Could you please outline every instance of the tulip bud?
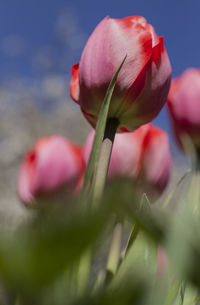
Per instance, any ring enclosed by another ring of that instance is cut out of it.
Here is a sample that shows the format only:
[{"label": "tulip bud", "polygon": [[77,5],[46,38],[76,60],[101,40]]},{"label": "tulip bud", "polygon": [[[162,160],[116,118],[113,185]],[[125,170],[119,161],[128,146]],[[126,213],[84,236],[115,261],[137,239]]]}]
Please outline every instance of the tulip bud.
[{"label": "tulip bud", "polygon": [[20,199],[28,206],[35,203],[56,200],[58,201],[66,197],[67,192],[74,190],[78,184],[84,169],[82,157],[80,148],[73,144],[65,138],[58,135],[54,135],[52,136],[40,139],[35,143],[33,148],[27,153],[23,161],[19,172],[17,188]]},{"label": "tulip bud", "polygon": [[[131,133],[116,134],[115,139],[112,151],[109,168],[108,175],[109,177],[122,176],[136,176],[138,168],[141,151],[141,145],[137,141],[141,141],[135,137],[133,133],[129,132]],[[93,130],[89,135],[86,141],[85,145],[83,149],[83,159],[87,165],[89,158],[94,139],[95,131]]]},{"label": "tulip bud", "polygon": [[[146,124],[133,132],[120,134],[116,134],[111,157],[108,175],[110,178],[118,176],[131,177],[137,182],[142,185],[143,190],[149,194],[153,192],[152,198],[162,193],[168,183],[171,171],[171,157],[169,147],[168,135],[161,129],[150,124]],[[87,138],[83,151],[83,158],[87,164],[89,157],[94,137],[94,131],[92,131]]]},{"label": "tulip bud", "polygon": [[188,138],[194,146],[198,152],[200,149],[200,69],[191,68],[186,70],[183,74],[176,78],[172,83],[169,94],[168,99],[167,105],[174,129],[176,137],[181,148],[189,153],[189,147],[186,147],[184,141]]},{"label": "tulip bud", "polygon": [[[142,133],[143,138],[141,159],[140,162],[140,170],[139,175],[140,179],[146,183],[151,189],[159,194],[163,192],[167,185],[170,177],[171,171],[171,156],[170,152],[168,135],[161,129],[150,124],[146,125],[146,126],[142,127],[135,131],[138,137],[140,137]],[[145,135],[142,131],[142,129],[147,126],[146,131]]]},{"label": "tulip bud", "polygon": [[126,55],[127,57],[123,66],[118,76],[111,102],[108,117],[118,119],[119,123],[118,132],[131,131],[155,118],[158,114],[166,101],[171,79],[171,68],[167,53],[163,44],[163,37],[159,38],[154,29],[143,17],[133,16],[120,19],[112,19],[108,17],[104,18],[99,24],[89,38],[83,51],[80,62],[72,67],[72,77],[70,85],[70,94],[73,100],[79,104],[84,115],[93,127],[95,127],[101,105],[105,96],[108,86],[117,69]]}]

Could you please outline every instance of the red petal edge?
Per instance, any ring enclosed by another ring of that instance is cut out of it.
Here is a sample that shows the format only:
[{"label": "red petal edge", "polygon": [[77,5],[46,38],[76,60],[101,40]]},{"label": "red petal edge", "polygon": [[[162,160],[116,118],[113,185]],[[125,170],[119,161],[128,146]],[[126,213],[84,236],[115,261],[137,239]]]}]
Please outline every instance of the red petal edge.
[{"label": "red petal edge", "polygon": [[75,102],[79,104],[79,91],[80,93],[79,84],[79,63],[78,63],[74,65],[73,65],[71,69],[72,76],[70,84],[70,95],[71,97],[74,101]]},{"label": "red petal edge", "polygon": [[164,38],[162,37],[159,38],[159,43],[155,46],[153,47],[152,52],[152,62],[155,62],[156,65],[159,66],[161,61],[161,55],[164,51]]}]

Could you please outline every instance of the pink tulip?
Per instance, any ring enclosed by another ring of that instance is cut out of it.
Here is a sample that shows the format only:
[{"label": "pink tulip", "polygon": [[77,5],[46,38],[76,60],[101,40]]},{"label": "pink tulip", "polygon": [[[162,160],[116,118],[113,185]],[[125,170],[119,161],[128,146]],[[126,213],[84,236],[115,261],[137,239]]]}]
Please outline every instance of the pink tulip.
[{"label": "pink tulip", "polygon": [[[138,141],[141,141],[135,137],[134,133],[129,132],[131,133],[116,134],[113,148],[109,167],[109,171],[108,173],[109,177],[115,177],[116,175],[125,176],[136,176],[138,168],[141,151],[141,145],[138,145]],[[93,130],[89,135],[86,141],[86,143],[83,149],[83,159],[87,165],[89,158],[93,142],[95,131]]]},{"label": "pink tulip", "polygon": [[[161,129],[149,123],[139,128],[135,131],[129,133],[117,134],[114,142],[108,174],[110,178],[117,176],[125,176],[132,177],[143,185],[144,190],[148,192],[154,192],[155,196],[161,194],[167,185],[170,177],[171,169],[171,157],[168,138],[167,134]],[[87,138],[83,151],[83,158],[87,164],[89,157],[94,137],[94,131],[92,131]]]},{"label": "pink tulip", "polygon": [[[152,125],[153,124],[148,124],[148,129],[147,127],[146,132],[143,137],[142,150],[141,158],[140,163],[140,171],[139,175],[141,179],[147,183],[150,187],[160,193],[165,189],[168,183],[170,177],[171,171],[171,157],[169,145],[168,135],[161,129]],[[143,126],[134,132],[140,137],[142,132]]]},{"label": "pink tulip", "polygon": [[58,135],[54,135],[52,136],[40,139],[36,142],[34,146],[26,155],[23,161],[19,172],[17,189],[21,200],[27,205],[29,205],[41,199],[50,198],[54,193],[59,201],[59,195],[65,191],[74,190],[77,186],[84,170],[81,149],[66,139]]},{"label": "pink tulip", "polygon": [[109,117],[118,119],[120,124],[117,131],[131,131],[144,124],[150,121],[158,115],[166,100],[170,84],[171,76],[171,68],[167,53],[164,46],[162,37],[158,37],[154,29],[143,17],[133,16],[120,19],[112,19],[108,17],[104,18],[99,24],[89,38],[83,51],[80,62],[72,67],[72,77],[70,85],[70,93],[73,100],[80,105],[81,110],[88,121],[95,127],[99,111],[107,89],[110,82],[113,76],[126,54],[127,56],[126,60],[119,74],[109,110]]},{"label": "pink tulip", "polygon": [[189,136],[192,142],[198,150],[200,147],[200,69],[191,68],[188,69],[181,75],[174,80],[173,81],[170,90],[168,98],[168,108],[172,121],[176,137],[182,149],[184,145],[184,136]]}]

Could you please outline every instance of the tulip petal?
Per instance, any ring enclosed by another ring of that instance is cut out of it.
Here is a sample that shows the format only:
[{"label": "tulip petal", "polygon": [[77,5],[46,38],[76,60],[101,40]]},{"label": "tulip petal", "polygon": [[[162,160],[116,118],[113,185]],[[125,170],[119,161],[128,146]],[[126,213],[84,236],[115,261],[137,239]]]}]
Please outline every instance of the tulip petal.
[{"label": "tulip petal", "polygon": [[118,76],[114,92],[112,98],[109,110],[108,117],[116,118],[121,122],[117,132],[131,131],[148,122],[156,117],[165,103],[169,89],[171,77],[171,68],[167,53],[163,44],[163,38],[158,37],[152,25],[148,24],[145,18],[140,16],[131,16],[121,19],[114,19],[107,17],[100,22],[90,36],[83,51],[80,62],[79,70],[72,70],[72,80],[70,86],[70,93],[72,97],[80,106],[83,113],[92,126],[95,127],[100,109],[110,82],[114,74],[126,54],[127,58]]},{"label": "tulip petal", "polygon": [[[137,182],[142,186],[142,189],[150,195],[152,199],[160,195],[167,185],[171,172],[171,157],[168,136],[163,130],[149,123],[144,125],[133,132],[125,133],[116,135],[111,156],[108,174],[109,178],[120,176],[132,177],[132,181]],[[87,165],[88,161],[94,137],[95,131],[93,130],[89,135],[83,148],[83,159]]]},{"label": "tulip petal", "polygon": [[147,123],[157,116],[160,111],[164,105],[167,97],[170,85],[171,77],[171,66],[166,52],[163,45],[163,38],[161,37],[158,44],[152,48],[152,56],[143,68],[138,76],[135,83],[130,87],[123,101],[124,111],[122,115],[121,124],[127,126],[130,131],[135,127],[138,127],[142,124]]},{"label": "tulip petal", "polygon": [[97,116],[90,113],[86,111],[81,107],[81,110],[88,122],[90,123],[93,128],[95,128],[98,117]]},{"label": "tulip petal", "polygon": [[23,202],[30,202],[33,198],[33,194],[31,189],[32,187],[32,180],[34,175],[34,171],[36,166],[36,158],[37,158],[35,153],[34,150],[33,151],[29,151],[26,155],[23,163],[20,169],[18,180],[18,184],[17,186],[18,192]]},{"label": "tulip petal", "polygon": [[[94,115],[98,115],[99,109],[106,92],[109,83],[125,55],[127,54],[127,59],[119,74],[110,109],[110,116],[114,116],[121,103],[121,98],[124,94],[126,89],[130,86],[137,77],[139,71],[151,57],[152,49],[152,36],[148,28],[146,20],[142,18],[129,17],[129,19],[112,19],[107,17],[99,24],[90,37],[83,52],[80,63],[80,93],[79,102],[82,108],[89,113]],[[125,26],[127,22],[131,22],[129,27]]]},{"label": "tulip petal", "polygon": [[122,115],[123,117],[123,113],[130,110],[133,105],[134,108],[134,102],[140,94],[144,88],[146,80],[146,76],[148,64],[145,64],[145,65],[142,69],[138,75],[136,79],[129,88],[126,93],[121,103],[121,105],[119,109],[118,108],[117,116],[121,117]]},{"label": "tulip petal", "polygon": [[182,76],[175,80],[172,84],[169,94],[169,100],[175,100],[175,102],[171,103],[171,107],[173,107],[175,116],[181,118],[179,119],[184,120],[191,125],[195,125],[199,126],[200,118],[200,111],[196,111],[199,109],[200,93],[200,71],[197,69],[187,69],[182,75]]},{"label": "tulip petal", "polygon": [[18,181],[18,192],[20,197],[25,204],[30,205],[34,199],[38,200],[56,192],[58,195],[60,190],[65,186],[66,192],[70,189],[74,190],[81,177],[83,174],[84,167],[81,149],[66,139],[58,135],[52,136],[40,139],[36,142],[32,150],[28,152],[21,166]]},{"label": "tulip petal", "polygon": [[77,103],[79,104],[79,90],[80,92],[79,85],[79,63],[76,64],[71,67],[72,77],[70,84],[70,95],[73,100]]},{"label": "tulip petal", "polygon": [[38,156],[37,159],[37,164],[34,177],[33,187],[34,193],[47,192],[57,188],[63,184],[67,181],[76,178],[79,174],[78,166],[74,155],[74,151],[70,144],[65,140],[64,142],[62,137],[54,136],[51,141],[37,144],[36,148],[36,152]]},{"label": "tulip petal", "polygon": [[169,149],[169,142],[167,134],[163,132],[160,128],[155,127],[151,124],[150,127],[144,138],[143,143],[142,164],[141,171],[142,175],[144,175],[146,180],[157,188],[157,191],[161,193],[165,188],[168,182],[170,176],[171,168],[171,157]]},{"label": "tulip petal", "polygon": [[199,137],[200,131],[200,113],[199,109],[200,93],[200,69],[194,68],[189,68],[181,74],[179,77],[173,80],[168,97],[168,108],[172,121],[174,129],[175,135],[181,148],[186,153],[190,153],[189,143],[185,144],[185,140],[189,135],[188,141],[192,141],[190,144],[195,146],[199,151],[200,143]]}]

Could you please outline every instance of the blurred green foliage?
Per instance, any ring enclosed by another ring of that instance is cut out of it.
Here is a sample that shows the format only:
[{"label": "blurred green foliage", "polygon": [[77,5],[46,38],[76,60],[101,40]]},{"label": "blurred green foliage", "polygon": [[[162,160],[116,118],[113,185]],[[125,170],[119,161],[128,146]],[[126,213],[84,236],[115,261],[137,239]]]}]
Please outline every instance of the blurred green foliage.
[{"label": "blurred green foliage", "polygon": [[[189,204],[173,210],[173,213],[167,209],[163,210],[162,206],[150,205],[146,203],[141,207],[141,192],[133,186],[132,182],[125,179],[110,182],[106,188],[104,195],[98,207],[92,211],[86,211],[77,200],[72,199],[74,206],[47,206],[34,212],[31,221],[21,224],[14,233],[0,233],[0,259],[1,297],[1,304],[15,304],[17,296],[17,304],[117,304],[121,305],[130,304],[149,304],[156,305],[181,304],[198,304],[196,300],[200,286],[200,274],[199,270],[200,252],[200,226]],[[100,285],[96,283],[98,272],[89,277],[88,281],[81,292],[78,291],[78,271],[81,259],[88,250],[92,253],[92,262],[90,268],[90,274],[95,267],[97,253],[111,236],[115,220],[123,224],[128,222],[130,227],[137,224],[138,232],[127,254],[121,258],[117,272],[107,285],[103,280]],[[157,249],[161,244],[168,255],[170,269],[166,279],[159,274],[157,268]],[[185,303],[181,298],[182,287],[186,287],[185,294]]]}]

